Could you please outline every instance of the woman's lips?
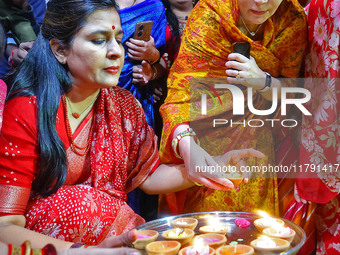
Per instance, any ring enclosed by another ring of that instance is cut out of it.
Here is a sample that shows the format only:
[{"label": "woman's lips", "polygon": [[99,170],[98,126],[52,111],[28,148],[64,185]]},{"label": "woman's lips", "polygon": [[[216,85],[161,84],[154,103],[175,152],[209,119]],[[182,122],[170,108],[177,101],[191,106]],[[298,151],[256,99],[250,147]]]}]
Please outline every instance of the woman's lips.
[{"label": "woman's lips", "polygon": [[108,67],[104,69],[106,72],[113,74],[117,74],[119,70],[119,66],[110,66],[112,67]]},{"label": "woman's lips", "polygon": [[267,12],[265,11],[261,11],[251,10],[252,13],[256,15],[263,15]]}]

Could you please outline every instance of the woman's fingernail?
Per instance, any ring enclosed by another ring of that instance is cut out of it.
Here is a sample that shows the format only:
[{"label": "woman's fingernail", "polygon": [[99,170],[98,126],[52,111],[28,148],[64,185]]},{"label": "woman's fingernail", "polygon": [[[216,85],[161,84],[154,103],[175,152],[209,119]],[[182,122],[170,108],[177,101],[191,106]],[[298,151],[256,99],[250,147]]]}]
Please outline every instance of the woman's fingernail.
[{"label": "woman's fingernail", "polygon": [[128,255],[141,255],[141,253],[137,251],[130,251],[129,250]]}]

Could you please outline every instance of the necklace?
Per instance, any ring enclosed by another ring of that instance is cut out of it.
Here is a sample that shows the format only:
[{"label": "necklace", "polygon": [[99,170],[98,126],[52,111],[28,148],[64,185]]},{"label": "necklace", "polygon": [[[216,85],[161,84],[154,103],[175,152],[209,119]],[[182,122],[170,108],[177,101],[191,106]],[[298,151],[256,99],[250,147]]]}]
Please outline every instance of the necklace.
[{"label": "necklace", "polygon": [[83,156],[87,154],[90,148],[90,144],[92,140],[94,125],[94,121],[95,117],[93,117],[89,134],[89,138],[85,146],[83,147],[80,146],[76,144],[75,143],[72,136],[72,130],[69,121],[67,111],[67,101],[66,103],[67,98],[64,94],[62,97],[63,106],[64,104],[66,123],[66,127],[67,135],[71,144],[70,146],[73,152],[80,156]]},{"label": "necklace", "polygon": [[249,34],[253,37],[254,37],[261,27],[263,23],[261,24],[260,25],[255,32],[251,32],[248,28],[244,21],[242,16],[240,12],[240,17],[242,22]]},{"label": "necklace", "polygon": [[66,101],[67,99],[67,103],[69,106],[69,108],[71,112],[72,117],[76,119],[78,119],[85,111],[89,109],[89,107],[93,105],[97,98],[99,94],[97,94],[97,95],[94,99],[81,113],[73,112],[71,105],[71,104],[68,97],[65,94]]}]

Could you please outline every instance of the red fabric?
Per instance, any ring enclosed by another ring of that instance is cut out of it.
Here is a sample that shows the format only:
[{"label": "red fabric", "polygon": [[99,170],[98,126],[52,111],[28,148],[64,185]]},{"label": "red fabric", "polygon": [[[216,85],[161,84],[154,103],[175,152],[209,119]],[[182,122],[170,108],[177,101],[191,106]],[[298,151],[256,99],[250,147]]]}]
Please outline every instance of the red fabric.
[{"label": "red fabric", "polygon": [[340,131],[339,120],[340,98],[340,71],[339,67],[340,55],[340,0],[312,0],[307,10],[308,22],[308,32],[309,50],[306,57],[305,74],[306,79],[305,86],[311,93],[312,100],[306,103],[306,107],[312,114],[312,116],[303,116],[301,137],[302,143],[300,151],[300,163],[303,167],[306,164],[328,170],[327,172],[317,171],[310,173],[312,178],[308,179],[297,179],[296,182],[300,196],[307,200],[319,203],[316,208],[317,254],[340,254],[340,225],[339,221],[340,217],[340,195],[339,197],[340,186],[339,167],[337,171],[330,171],[330,167],[336,168],[340,161]]},{"label": "red fabric", "polygon": [[[292,173],[288,173],[282,178],[278,179],[278,184],[280,207],[280,216],[285,218],[297,224],[302,227],[306,234],[306,241],[297,254],[300,255],[306,255],[311,254],[315,249],[316,234],[315,233],[315,213],[316,203],[311,203],[305,204],[297,202],[294,197],[294,189],[295,177]],[[298,160],[299,152],[293,141],[293,135],[287,135],[288,129],[282,129],[279,138],[283,139],[278,146],[276,153],[277,165],[290,166],[299,164]]]},{"label": "red fabric", "polygon": [[[57,131],[65,145],[68,162],[68,174],[65,184],[55,193],[48,197],[43,197],[34,193],[30,198],[25,212],[27,228],[56,238],[73,242],[82,242],[95,245],[110,235],[120,234],[144,222],[126,203],[126,193],[140,185],[157,167],[159,163],[159,157],[157,149],[157,140],[151,128],[147,125],[143,110],[133,96],[127,91],[118,87],[111,89],[103,89],[94,109],[86,118],[73,135],[75,143],[81,146],[87,143],[91,124],[94,117],[94,132],[89,153],[83,157],[76,155],[71,149],[67,138],[63,105],[61,103],[57,115]],[[37,140],[36,109],[35,97],[18,97],[8,102],[5,108],[3,134],[0,139],[0,186],[10,185],[31,188],[31,184],[37,173],[37,162],[39,155]],[[1,216],[5,214],[3,209],[7,205],[0,205]],[[15,205],[15,199],[10,202]],[[3,197],[9,194],[0,194]]]}]

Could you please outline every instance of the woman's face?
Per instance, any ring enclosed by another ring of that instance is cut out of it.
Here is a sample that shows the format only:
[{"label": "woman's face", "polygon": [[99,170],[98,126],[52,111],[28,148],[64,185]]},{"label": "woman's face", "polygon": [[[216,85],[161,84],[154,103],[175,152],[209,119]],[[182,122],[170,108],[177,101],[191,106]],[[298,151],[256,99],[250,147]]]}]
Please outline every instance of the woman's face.
[{"label": "woman's face", "polygon": [[283,0],[238,0],[239,10],[241,14],[247,25],[251,25],[254,24],[258,25],[263,23],[274,14],[277,9]]},{"label": "woman's face", "polygon": [[184,8],[182,7],[192,6],[192,0],[169,0],[170,4],[171,4],[172,8],[180,10]]},{"label": "woman's face", "polygon": [[103,88],[116,86],[124,63],[124,49],[121,43],[123,35],[120,18],[116,10],[112,8],[98,10],[89,15],[84,25],[78,30],[72,43],[69,49],[66,50],[66,63],[70,72],[74,86],[80,86],[83,88]]}]

